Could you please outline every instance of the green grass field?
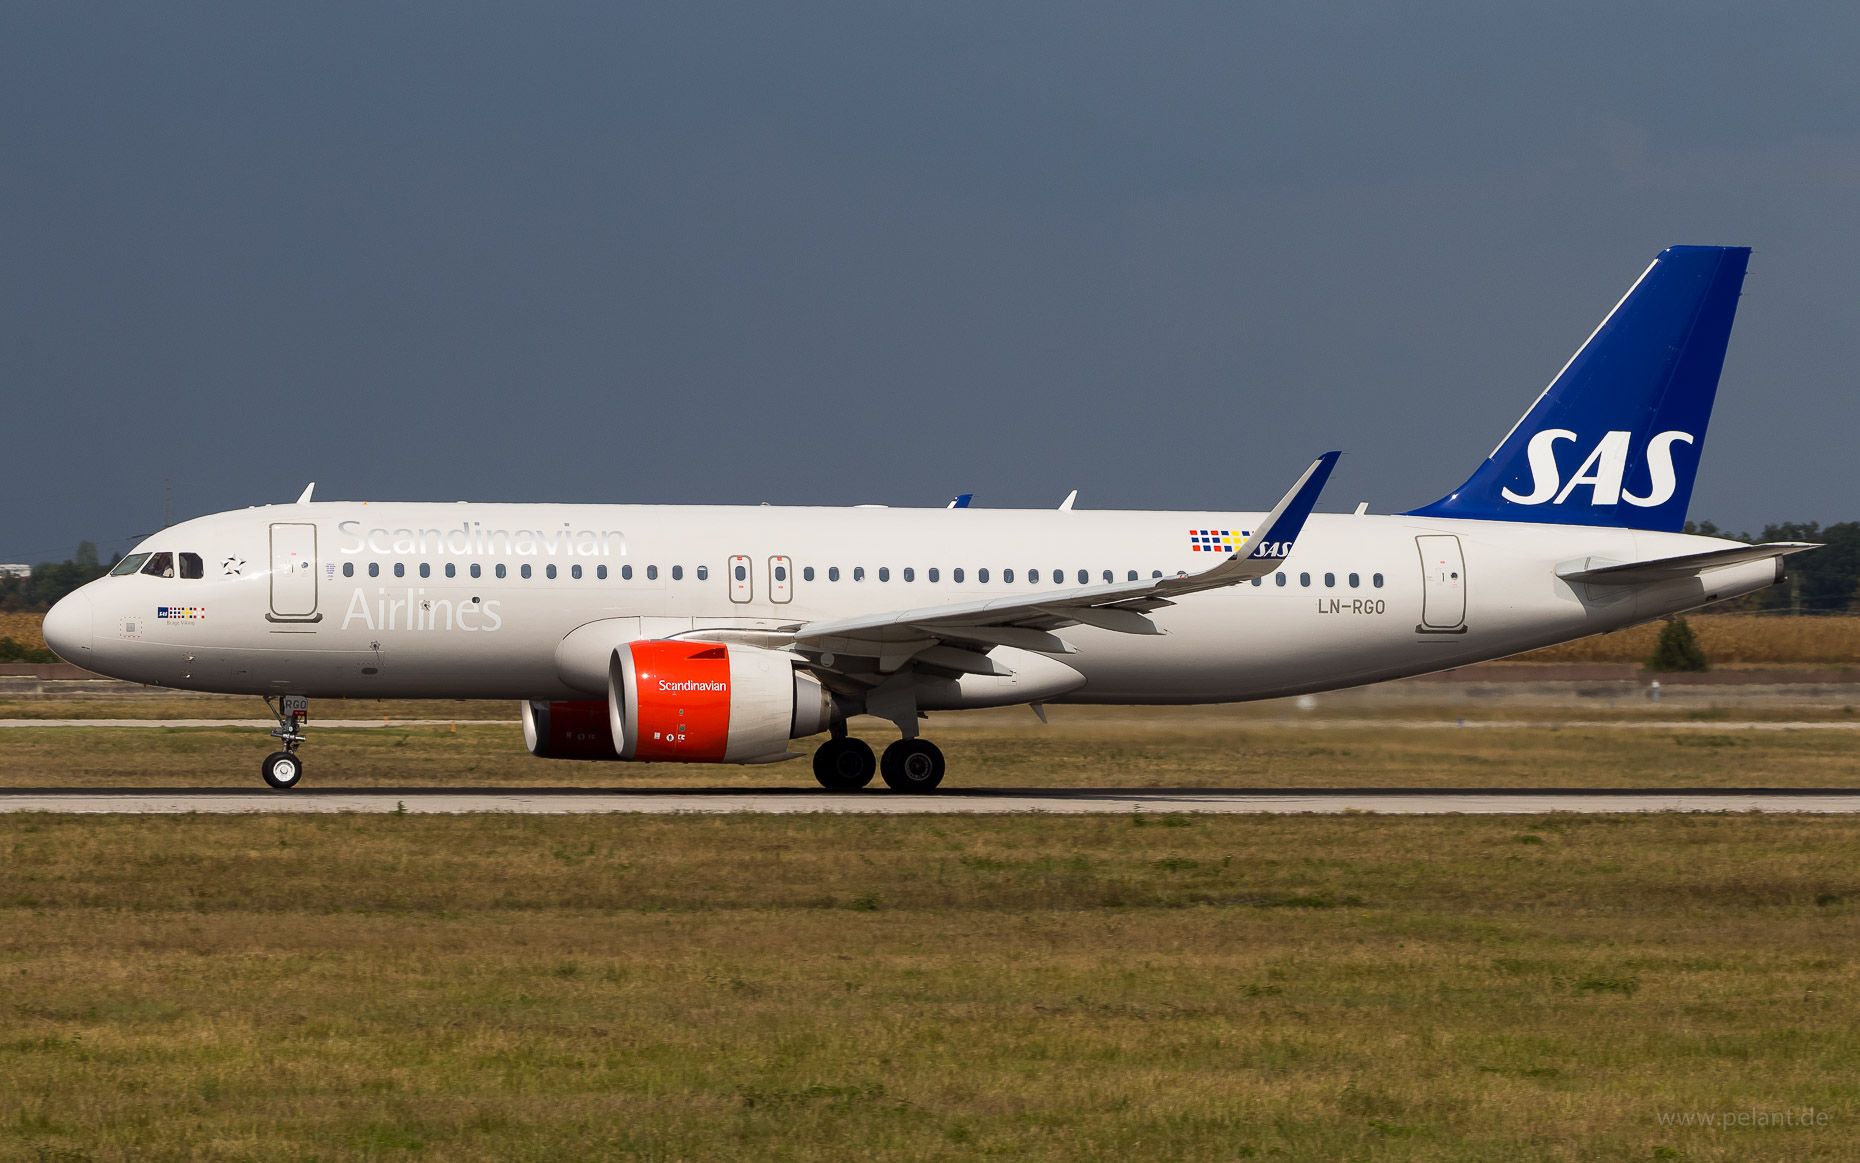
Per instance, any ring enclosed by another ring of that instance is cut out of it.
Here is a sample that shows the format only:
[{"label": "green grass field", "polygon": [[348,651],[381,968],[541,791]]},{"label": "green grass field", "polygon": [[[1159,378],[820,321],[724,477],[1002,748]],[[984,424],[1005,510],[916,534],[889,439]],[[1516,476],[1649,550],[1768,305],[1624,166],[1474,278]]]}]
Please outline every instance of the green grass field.
[{"label": "green grass field", "polygon": [[[0,817],[0,1157],[34,1160],[555,1159],[1837,1159],[1855,1155],[1860,820],[1799,817],[442,817]],[[1826,1125],[1710,1129],[1662,1124],[1687,1112],[1822,1112]]]}]

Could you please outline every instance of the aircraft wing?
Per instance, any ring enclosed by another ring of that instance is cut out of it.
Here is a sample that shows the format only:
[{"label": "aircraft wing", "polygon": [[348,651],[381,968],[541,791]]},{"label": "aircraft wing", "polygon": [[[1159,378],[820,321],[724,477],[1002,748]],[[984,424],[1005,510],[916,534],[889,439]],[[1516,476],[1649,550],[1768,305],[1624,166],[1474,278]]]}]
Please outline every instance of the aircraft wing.
[{"label": "aircraft wing", "polygon": [[1567,564],[1557,570],[1557,576],[1565,581],[1607,585],[1642,585],[1694,576],[1708,569],[1785,556],[1820,547],[1819,543],[1778,542],[1626,563],[1591,564],[1595,559],[1585,559]]},{"label": "aircraft wing", "polygon": [[1243,583],[1273,572],[1290,553],[1340,453],[1329,452],[1315,460],[1255,531],[1227,559],[1200,573],[1041,591],[963,603],[798,624],[783,628],[798,649],[879,658],[879,672],[891,672],[916,657],[937,667],[982,674],[1006,673],[985,656],[990,647],[1007,646],[1053,654],[1073,653],[1075,649],[1052,631],[1080,624],[1123,633],[1156,634],[1161,632],[1145,615],[1187,594]]}]

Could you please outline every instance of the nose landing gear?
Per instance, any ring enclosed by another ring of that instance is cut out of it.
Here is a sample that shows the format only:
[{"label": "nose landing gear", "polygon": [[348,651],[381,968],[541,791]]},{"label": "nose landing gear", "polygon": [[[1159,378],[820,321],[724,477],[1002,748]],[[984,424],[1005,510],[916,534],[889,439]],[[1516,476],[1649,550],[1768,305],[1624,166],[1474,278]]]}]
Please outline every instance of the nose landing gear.
[{"label": "nose landing gear", "polygon": [[298,785],[303,775],[303,764],[296,752],[306,738],[302,730],[307,718],[307,698],[303,696],[283,696],[276,706],[271,697],[265,697],[266,706],[281,725],[269,733],[283,743],[283,749],[267,756],[261,766],[261,774],[267,785],[278,790],[288,790]]}]

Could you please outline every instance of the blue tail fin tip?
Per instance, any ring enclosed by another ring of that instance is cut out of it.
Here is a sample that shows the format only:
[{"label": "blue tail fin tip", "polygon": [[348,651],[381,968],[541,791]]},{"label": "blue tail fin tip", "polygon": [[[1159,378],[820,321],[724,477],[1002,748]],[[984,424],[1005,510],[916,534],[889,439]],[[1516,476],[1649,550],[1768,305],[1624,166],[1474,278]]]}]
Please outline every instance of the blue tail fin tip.
[{"label": "blue tail fin tip", "polygon": [[1683,526],[1750,251],[1745,247],[1676,246],[1663,250],[1494,451],[1457,491],[1408,515],[1626,527],[1678,532]]}]

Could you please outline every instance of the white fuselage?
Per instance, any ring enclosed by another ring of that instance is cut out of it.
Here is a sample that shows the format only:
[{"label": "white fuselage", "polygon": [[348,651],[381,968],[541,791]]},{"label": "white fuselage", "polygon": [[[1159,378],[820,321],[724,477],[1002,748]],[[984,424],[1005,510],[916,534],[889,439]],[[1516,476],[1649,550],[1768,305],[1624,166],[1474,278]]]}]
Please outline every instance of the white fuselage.
[{"label": "white fuselage", "polygon": [[[708,628],[763,628],[1201,570],[1220,562],[1221,549],[1194,550],[1202,531],[1251,531],[1261,514],[1026,510],[364,503],[320,502],[246,509],[189,520],[152,536],[136,551],[197,554],[204,577],[110,576],[88,585],[60,608],[59,638],[71,660],[97,672],[150,684],[215,692],[361,698],[590,699],[601,693],[565,683],[556,653],[566,635],[593,621],[637,618],[644,638]],[[1651,586],[1598,587],[1561,581],[1556,570],[1573,562],[1626,562],[1722,549],[1733,543],[1700,537],[1599,527],[1388,516],[1313,515],[1278,576],[1187,596],[1151,616],[1164,636],[1125,634],[1078,625],[1063,632],[1086,684],[1053,701],[1154,704],[1238,701],[1329,689],[1437,670],[1596,633],[1758,589],[1777,580],[1777,563],[1763,560]]]}]

